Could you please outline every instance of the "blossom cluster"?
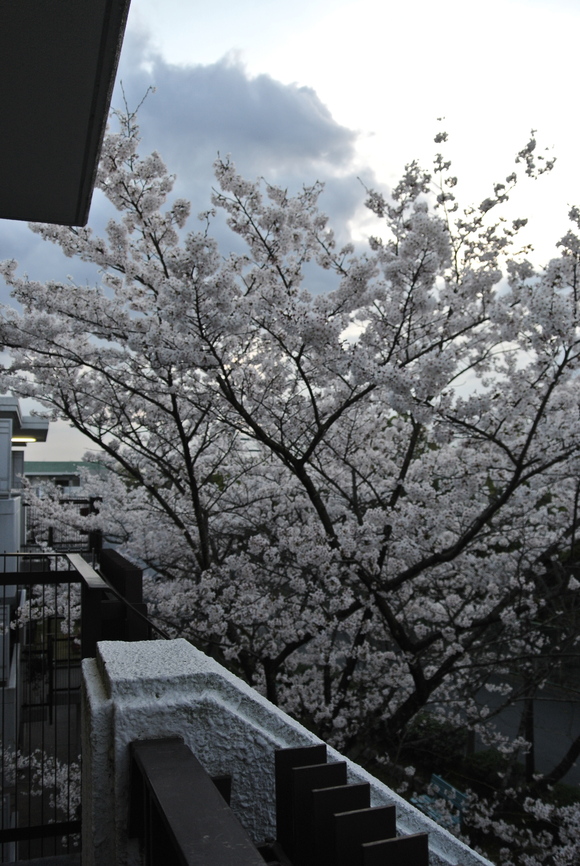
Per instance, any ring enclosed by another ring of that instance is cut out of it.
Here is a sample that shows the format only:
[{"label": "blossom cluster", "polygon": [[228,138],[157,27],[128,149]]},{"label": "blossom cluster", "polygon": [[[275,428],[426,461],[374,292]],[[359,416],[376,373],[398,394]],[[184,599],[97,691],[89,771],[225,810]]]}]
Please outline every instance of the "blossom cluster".
[{"label": "blossom cluster", "polygon": [[[518,180],[512,172],[479,207],[459,209],[449,161],[438,154],[432,174],[411,163],[390,196],[370,190],[367,203],[384,227],[365,253],[339,247],[320,207],[321,185],[306,186],[297,193],[240,177],[230,159],[217,161],[214,202],[246,249],[223,258],[207,226],[187,232],[188,202],[166,203],[174,181],[157,153],[140,158],[137,127],[129,121],[105,141],[97,184],[120,213],[100,238],[89,229],[34,225],[41,236],[102,269],[102,284],[95,288],[64,282],[38,283],[18,276],[13,260],[0,266],[19,308],[2,308],[0,340],[12,354],[2,373],[4,389],[39,400],[53,417],[64,417],[91,440],[111,474],[88,479],[89,493],[100,498],[100,513],[89,518],[150,569],[147,590],[154,615],[171,633],[184,635],[237,669],[253,685],[345,749],[362,740],[394,748],[412,719],[426,710],[460,720],[492,740],[495,733],[481,694],[490,682],[507,703],[541,685],[566,655],[577,654],[578,582],[573,578],[580,497],[580,419],[577,379],[580,356],[578,210],[554,260],[541,270],[511,251],[524,220],[492,221]],[[323,296],[308,289],[315,267],[330,271],[335,287]],[[539,165],[534,140],[517,157],[532,176]],[[50,519],[71,519],[53,502]]]}]

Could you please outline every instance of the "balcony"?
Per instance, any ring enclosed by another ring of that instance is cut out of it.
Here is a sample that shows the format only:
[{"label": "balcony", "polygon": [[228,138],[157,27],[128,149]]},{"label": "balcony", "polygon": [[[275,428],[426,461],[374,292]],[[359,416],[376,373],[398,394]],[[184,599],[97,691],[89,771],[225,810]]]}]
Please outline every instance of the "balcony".
[{"label": "balcony", "polygon": [[[23,860],[48,866],[81,863],[85,866],[200,864],[211,866],[274,864],[278,866],[370,866],[374,864],[414,866],[486,866],[490,864],[359,766],[345,758],[212,659],[184,640],[155,639],[140,599],[140,571],[113,551],[103,551],[99,574],[78,554],[8,556],[1,576],[3,609],[2,763],[4,822],[0,835],[0,850],[4,864]],[[75,804],[74,766],[82,755],[82,814]],[[235,858],[229,861],[220,846],[231,847],[236,838]],[[10,771],[8,754],[20,754],[20,764]],[[25,755],[38,749],[35,770]],[[47,788],[32,793],[33,785]]]},{"label": "balcony", "polygon": [[[328,791],[351,788],[329,796],[360,799],[361,805],[344,808],[336,801],[339,815],[366,810],[364,797],[368,791],[371,806],[380,811],[388,835],[388,806],[396,810],[396,835],[406,848],[401,859],[369,842],[367,853],[351,860],[351,866],[375,863],[411,866],[445,866],[460,863],[465,866],[490,864],[363,769],[349,761],[208,656],[184,640],[133,642],[100,641],[95,658],[83,660],[83,866],[126,863],[141,864],[206,862],[223,866],[230,860],[146,859],[148,848],[127,830],[130,826],[131,752],[143,741],[178,742],[180,737],[210,777],[232,776],[231,809],[257,850],[264,847],[265,839],[282,843],[283,858],[271,862],[308,866],[315,863],[339,866],[345,842],[338,848],[323,816],[329,807],[313,798],[315,794],[328,801]],[[279,773],[289,749],[291,763],[296,752],[314,751],[312,757],[301,757],[297,766],[306,761],[313,779],[303,779],[297,792],[285,790]],[[190,822],[193,826],[206,801],[201,784],[197,801],[190,785]],[[421,858],[421,851],[412,852],[410,839],[428,833],[428,860]],[[186,792],[177,789],[177,773],[174,785],[164,786],[179,803]],[[166,829],[172,825],[167,816],[159,820]],[[240,853],[239,865],[264,860],[246,861]],[[272,846],[265,856],[278,856]]]}]

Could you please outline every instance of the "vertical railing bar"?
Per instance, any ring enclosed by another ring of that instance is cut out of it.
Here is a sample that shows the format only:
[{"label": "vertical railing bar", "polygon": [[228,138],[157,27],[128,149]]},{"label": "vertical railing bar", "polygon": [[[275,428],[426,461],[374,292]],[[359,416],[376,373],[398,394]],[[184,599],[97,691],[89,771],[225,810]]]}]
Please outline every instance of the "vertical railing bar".
[{"label": "vertical railing bar", "polygon": [[[80,706],[76,710],[75,722],[77,739],[75,749],[75,753],[79,758],[80,765],[82,761],[82,756],[80,753],[80,733],[79,728],[80,710]],[[82,599],[81,602],[81,615],[78,622],[78,648],[79,656],[82,657]],[[82,587],[79,582],[78,588],[79,596],[81,593]],[[68,564],[69,569],[72,569],[72,564],[69,559]],[[70,764],[69,766],[69,779],[70,777]],[[80,667],[80,659],[79,661],[79,669]],[[70,805],[69,807],[69,815],[70,813]]]},{"label": "vertical railing bar", "polygon": [[[2,791],[6,791],[5,778],[5,764],[9,759],[8,755],[5,751],[5,736],[6,716],[5,693],[4,688],[2,691]],[[4,583],[3,588],[3,607],[5,612],[6,606],[6,586]],[[4,830],[4,816],[5,812],[4,807],[4,801],[2,798],[2,827]],[[6,628],[6,618],[4,615],[3,628]],[[4,846],[2,846],[2,862],[4,859]],[[5,679],[6,677],[6,666],[3,672]],[[4,646],[7,645],[3,634],[3,640]],[[6,664],[6,659],[4,659],[4,663]]]},{"label": "vertical railing bar", "polygon": [[[15,712],[14,751],[13,767],[14,777],[13,795],[14,799],[13,803],[15,812],[17,815],[19,788],[19,761],[20,729],[21,715],[18,709]],[[22,647],[20,647],[21,652],[20,663],[16,671],[15,704],[16,708],[20,708],[23,701],[21,691],[24,692],[23,667],[24,660],[28,664],[26,657],[26,653],[22,654]],[[23,635],[21,622],[18,620],[15,632],[15,640],[19,642],[25,639],[25,632]],[[25,622],[26,606],[29,596],[28,591],[23,600],[24,609],[23,612]],[[19,609],[21,599],[20,598],[19,587],[17,587],[17,609]],[[19,848],[15,845],[15,854]]]},{"label": "vertical railing bar", "polygon": [[[18,731],[15,724],[13,751],[12,767],[14,774],[14,797],[16,797],[17,789],[18,759]],[[19,677],[16,677],[15,700],[15,707],[17,707],[20,697],[18,693],[19,685]],[[6,709],[4,704],[3,725],[3,731],[6,717]],[[4,592],[3,596],[4,600],[4,604],[6,604],[6,585],[4,585]],[[10,814],[11,812],[10,803],[8,811],[8,819],[10,825]],[[17,590],[17,600],[18,598],[18,588]],[[4,574],[5,572],[5,562],[4,565]],[[17,718],[16,713],[15,714],[15,718]],[[3,856],[4,854],[4,847],[3,849]]]},{"label": "vertical railing bar", "polygon": [[[18,706],[30,704],[29,691],[30,650],[29,646],[30,640],[30,601],[31,587],[27,587],[23,601],[24,606],[22,620],[18,622],[17,627],[18,639],[22,641],[21,652],[21,665],[18,677],[18,689],[22,685],[22,702],[19,693],[17,696]],[[14,791],[15,805],[17,809],[19,794],[18,790],[19,760],[20,731],[19,728],[16,732],[15,753],[15,786]],[[24,729],[26,714],[22,712],[21,722],[23,734],[22,740],[24,744],[26,739]],[[27,731],[30,738],[30,725]],[[28,616],[25,614],[28,605]]]},{"label": "vertical railing bar", "polygon": [[[5,734],[6,728],[6,719],[5,690],[3,687],[2,692],[1,723],[2,725],[2,737],[0,758],[1,762],[0,774],[1,788],[2,793],[6,791],[5,776],[5,766],[8,759],[5,749],[6,738]],[[6,584],[3,584],[3,596],[2,601],[3,611],[6,611]],[[2,816],[0,820],[0,826],[4,830],[4,817],[5,813],[4,804],[4,799],[2,796]],[[4,847],[2,844],[0,852],[0,857],[3,863],[4,857]],[[4,658],[4,669],[3,674],[5,684],[6,682],[6,661]],[[6,617],[4,613],[2,626],[3,630],[6,628]],[[2,638],[4,648],[6,645],[6,640],[3,632]]]},{"label": "vertical railing bar", "polygon": [[[42,635],[40,628],[40,623],[35,622],[33,618],[33,603],[34,585],[30,584],[27,588],[28,610],[28,616],[24,627],[26,631],[27,643],[27,660],[28,672],[26,685],[27,689],[27,703],[28,707],[27,718],[27,738],[28,772],[26,776],[28,783],[28,802],[27,813],[29,824],[32,810],[31,758],[32,750],[32,723],[34,710],[33,699],[32,672],[32,659],[36,656],[35,649],[35,643],[41,648],[40,642]],[[23,853],[30,859],[30,842],[28,845],[22,844]],[[40,654],[40,674],[44,676],[42,654]]]},{"label": "vertical railing bar", "polygon": [[[20,705],[20,667],[15,669],[16,676],[15,679],[15,696],[14,694],[15,707],[13,715],[14,721],[14,741],[12,745],[13,749],[13,757],[7,756],[12,765],[10,769],[14,772],[14,783],[13,787],[14,807],[16,804],[18,772],[18,742],[19,733],[18,729],[19,713],[17,709]],[[9,800],[8,819],[8,827],[10,826],[11,820],[12,803]],[[17,586],[16,593],[17,604],[19,604],[20,599]],[[6,605],[6,585],[4,585],[4,602]],[[17,630],[15,636],[15,643],[19,638],[19,631]],[[4,712],[4,716],[3,727],[4,725],[6,716]],[[5,850],[3,847],[3,855]]]},{"label": "vertical railing bar", "polygon": [[[43,723],[41,738],[41,755],[40,759],[41,767],[41,789],[44,793],[47,767],[45,758],[46,754],[46,727]],[[43,627],[43,648],[44,656],[50,666],[50,646],[49,642],[50,624],[50,619],[47,627]],[[51,724],[50,687],[50,679],[49,684],[48,696],[46,693],[46,679],[43,680],[43,698],[48,701],[49,725]],[[40,797],[41,809],[41,824],[46,823],[45,816],[45,798],[43,793]],[[45,585],[43,585],[43,603],[42,610],[46,611],[46,593],[50,594]],[[41,856],[45,856],[45,848],[44,839],[40,839],[40,852]]]},{"label": "vertical railing bar", "polygon": [[[30,718],[31,690],[31,677],[30,673],[31,663],[31,637],[32,633],[31,620],[32,609],[31,602],[32,586],[26,586],[22,621],[18,625],[19,638],[22,637],[24,663],[21,669],[19,678],[22,682],[23,702],[28,710],[22,714],[22,743],[28,754],[30,754],[31,738]],[[17,813],[20,801],[19,782],[20,731],[19,730],[16,745],[15,788],[15,805]],[[28,803],[28,811],[30,811],[31,803],[30,785],[29,784]],[[27,731],[23,728],[27,723]],[[21,847],[17,846],[17,853]]]},{"label": "vertical railing bar", "polygon": [[[66,809],[66,820],[71,820],[70,809],[70,778],[71,756],[71,721],[72,717],[71,712],[71,699],[72,695],[71,682],[71,658],[72,640],[71,633],[72,629],[71,608],[71,584],[69,583],[67,587],[67,640],[66,644],[67,652],[67,687],[68,691],[67,710],[67,724],[68,728],[67,747]],[[67,838],[67,848],[70,848],[70,835]]]},{"label": "vertical railing bar", "polygon": [[[53,741],[51,745],[53,753],[53,779],[52,783],[54,794],[54,805],[51,810],[52,814],[52,821],[56,822],[57,818],[56,811],[56,799],[58,779],[57,769],[58,757],[57,746],[58,748],[58,732],[59,728],[58,711],[58,683],[57,679],[58,659],[58,638],[60,629],[59,608],[59,595],[60,587],[56,582],[54,585],[54,619],[52,643],[53,648],[51,669],[49,671],[49,681],[51,685],[52,692],[53,720]],[[54,849],[52,853],[56,854],[57,839],[55,838],[51,846]],[[58,572],[59,563],[57,558],[55,561],[55,571]]]},{"label": "vertical railing bar", "polygon": [[[23,715],[22,724],[28,726],[23,730],[22,743],[26,754],[30,755],[32,738],[30,721],[31,715],[32,690],[31,683],[31,666],[32,650],[31,643],[33,631],[32,624],[32,586],[27,586],[26,591],[24,615],[22,622],[19,626],[19,631],[25,647],[25,666],[23,670],[21,679],[26,706],[26,711]],[[19,788],[19,777],[21,771],[19,767],[20,749],[17,747],[15,803],[18,814],[21,796]],[[28,795],[27,810],[30,814],[31,804],[30,762],[28,762]],[[23,853],[21,849],[22,846],[18,845],[17,852]],[[20,739],[16,745],[20,746]],[[24,766],[22,771],[24,775]]]},{"label": "vertical railing bar", "polygon": [[[56,747],[58,740],[58,712],[55,676],[58,650],[58,632],[59,628],[58,607],[58,586],[55,581],[53,588],[53,604],[54,614],[50,632],[49,642],[51,649],[49,660],[48,680],[49,684],[49,701],[51,720],[50,730],[51,738],[52,763],[51,782],[50,787],[56,796],[56,767],[57,763],[56,754]],[[50,794],[49,797],[49,822],[52,823],[55,819],[55,809],[50,807]],[[53,560],[54,572],[58,573],[58,557]],[[52,854],[56,854],[56,843],[52,842],[50,846]],[[43,844],[49,845],[48,841],[43,840]]]},{"label": "vertical railing bar", "polygon": [[[72,587],[70,583],[68,585],[68,602],[69,632],[67,646],[68,679],[69,695],[67,704],[69,732],[71,731],[73,723],[73,715],[71,702],[72,690],[72,669],[71,665],[74,646],[74,631],[72,617]],[[72,820],[74,816],[71,813],[71,775],[72,753],[70,733],[69,733],[67,759],[67,820]],[[77,751],[79,734],[78,727],[78,708],[75,703],[74,721],[75,729],[75,752]],[[72,845],[72,835],[67,836],[67,847],[70,852]],[[70,563],[68,565],[70,569]]]}]

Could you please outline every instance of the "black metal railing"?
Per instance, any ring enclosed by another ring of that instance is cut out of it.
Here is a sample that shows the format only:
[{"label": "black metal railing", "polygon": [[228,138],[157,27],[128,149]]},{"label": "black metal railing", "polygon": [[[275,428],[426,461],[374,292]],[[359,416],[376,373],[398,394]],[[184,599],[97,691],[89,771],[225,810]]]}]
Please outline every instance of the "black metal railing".
[{"label": "black metal railing", "polygon": [[220,796],[219,788],[224,779],[212,780],[180,737],[168,739],[137,741],[131,744],[131,791],[129,836],[140,838],[144,866],[264,866],[273,866],[428,866],[428,834],[397,836],[395,806],[370,806],[370,785],[366,783],[348,784],[346,762],[326,763],[326,745],[275,751],[276,802],[276,838],[255,846],[229,807],[229,799]]},{"label": "black metal railing", "polygon": [[256,866],[263,866],[263,861],[249,837],[236,818],[215,784],[180,737],[136,742],[131,744],[132,769],[129,835],[140,839],[143,851],[143,863],[147,866]]},{"label": "black metal railing", "polygon": [[79,525],[75,526],[74,515],[83,518],[96,513],[98,506],[99,499],[95,497],[69,496],[63,496],[59,501],[59,505],[66,507],[69,517],[67,521],[57,522],[47,518],[46,509],[34,502],[24,502],[23,513],[25,525],[25,549],[31,551],[45,547],[53,551],[64,552],[83,552],[87,550],[95,551],[99,555],[102,545],[102,533],[98,530],[89,530],[82,528],[80,519]]},{"label": "black metal railing", "polygon": [[[79,553],[6,554],[0,557],[0,775],[2,813],[0,817],[0,863],[78,852],[80,847],[80,660],[94,657],[98,640],[144,640],[159,631],[147,618],[147,610],[142,601],[142,571],[112,550],[103,550],[98,573]],[[141,839],[146,866],[194,866],[254,866],[265,863],[276,866],[428,866],[427,835],[396,837],[394,807],[371,807],[369,784],[347,784],[346,763],[326,761],[326,745],[282,750],[275,753],[277,839],[254,845],[229,809],[230,777],[211,778],[179,738],[133,744],[129,832]]]},{"label": "black metal railing", "polygon": [[[77,851],[80,845],[80,707],[81,659],[95,656],[97,640],[135,640],[150,639],[151,632],[141,594],[141,572],[117,554],[103,556],[104,579],[80,554],[34,553],[0,555],[0,782],[2,810],[0,816],[0,863]],[[125,600],[118,587],[128,594],[129,601]]]}]

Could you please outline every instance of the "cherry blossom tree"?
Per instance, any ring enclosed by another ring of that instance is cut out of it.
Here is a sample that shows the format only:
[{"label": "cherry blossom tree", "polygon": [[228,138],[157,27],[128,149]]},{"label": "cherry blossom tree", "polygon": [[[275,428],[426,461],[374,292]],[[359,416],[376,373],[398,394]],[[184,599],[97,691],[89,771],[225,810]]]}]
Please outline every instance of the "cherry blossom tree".
[{"label": "cherry blossom tree", "polygon": [[[96,184],[119,211],[100,238],[91,229],[33,225],[39,235],[102,270],[100,286],[34,282],[18,275],[16,261],[1,264],[18,307],[3,307],[0,334],[12,357],[3,370],[3,389],[41,402],[56,417],[65,418],[93,442],[111,474],[87,482],[102,499],[100,514],[85,519],[121,540],[124,549],[154,570],[147,589],[154,614],[175,634],[184,635],[229,664],[272,699],[342,748],[396,749],[419,713],[429,710],[508,748],[489,723],[493,716],[481,696],[487,687],[509,701],[534,695],[557,666],[578,656],[576,557],[580,487],[580,421],[576,378],[580,354],[578,303],[580,210],[571,209],[572,230],[560,241],[558,255],[542,270],[532,265],[517,242],[524,221],[497,217],[523,172],[534,179],[553,165],[537,148],[534,136],[516,158],[517,167],[478,207],[460,208],[450,164],[440,153],[430,174],[412,162],[389,196],[369,189],[366,203],[378,221],[367,253],[339,247],[318,202],[322,189],[317,183],[291,195],[285,189],[241,178],[228,158],[216,161],[217,190],[199,231],[185,230],[191,207],[184,199],[165,205],[173,182],[157,152],[140,158],[135,115],[125,115],[105,142]],[[223,256],[209,232],[219,211],[246,251]],[[308,291],[318,268],[330,272],[335,288],[322,294]]]}]

